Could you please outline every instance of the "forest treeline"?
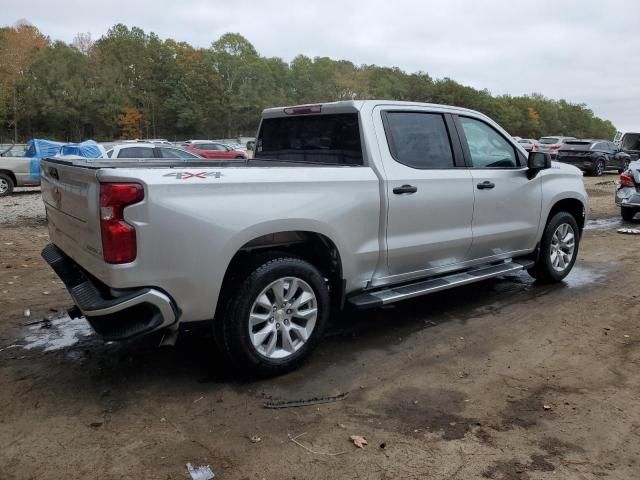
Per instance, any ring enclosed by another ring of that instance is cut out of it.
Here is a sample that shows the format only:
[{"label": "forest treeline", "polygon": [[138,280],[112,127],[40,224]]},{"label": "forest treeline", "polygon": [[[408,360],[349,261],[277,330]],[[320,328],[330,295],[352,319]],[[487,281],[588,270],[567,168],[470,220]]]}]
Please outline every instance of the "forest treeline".
[{"label": "forest treeline", "polygon": [[273,106],[371,98],[441,103],[471,108],[489,115],[514,135],[535,138],[548,134],[587,137],[612,138],[616,130],[611,122],[596,117],[586,105],[550,99],[538,94],[519,96],[499,95],[462,85],[449,78],[435,79],[425,72],[408,73],[398,68],[354,64],[350,61],[300,55],[288,63],[280,58],[261,56],[250,42],[238,33],[225,33],[208,48],[196,48],[184,42],[160,38],[137,27],[116,24],[102,37],[93,41],[89,34],[78,34],[71,44],[51,40],[28,22],[22,21],[11,27],[0,28],[0,142],[41,137],[72,141],[90,138],[101,140],[153,137],[172,139],[233,137],[240,135],[254,135],[262,108]]}]

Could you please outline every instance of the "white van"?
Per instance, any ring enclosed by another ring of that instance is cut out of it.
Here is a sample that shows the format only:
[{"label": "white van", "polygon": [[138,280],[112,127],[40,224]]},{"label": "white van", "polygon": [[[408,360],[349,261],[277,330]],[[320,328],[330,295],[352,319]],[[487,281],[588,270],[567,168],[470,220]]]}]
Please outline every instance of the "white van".
[{"label": "white van", "polygon": [[623,151],[631,155],[631,161],[640,159],[640,132],[624,132],[618,131],[614,138],[614,143],[620,147]]}]

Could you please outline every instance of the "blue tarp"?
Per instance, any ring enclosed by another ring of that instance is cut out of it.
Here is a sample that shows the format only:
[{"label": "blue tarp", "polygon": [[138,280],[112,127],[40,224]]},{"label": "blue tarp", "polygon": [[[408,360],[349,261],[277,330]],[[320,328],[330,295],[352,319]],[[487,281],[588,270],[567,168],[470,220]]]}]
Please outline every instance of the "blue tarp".
[{"label": "blue tarp", "polygon": [[74,155],[86,158],[102,158],[106,152],[104,148],[93,140],[88,140],[81,143],[75,144],[66,144],[61,147],[59,155]]},{"label": "blue tarp", "polygon": [[30,168],[30,173],[33,180],[40,179],[40,160],[44,158],[65,155],[74,155],[89,158],[101,158],[105,152],[104,148],[95,142],[90,140],[77,144],[69,144],[41,139],[32,139],[27,145],[25,157],[31,157]]}]

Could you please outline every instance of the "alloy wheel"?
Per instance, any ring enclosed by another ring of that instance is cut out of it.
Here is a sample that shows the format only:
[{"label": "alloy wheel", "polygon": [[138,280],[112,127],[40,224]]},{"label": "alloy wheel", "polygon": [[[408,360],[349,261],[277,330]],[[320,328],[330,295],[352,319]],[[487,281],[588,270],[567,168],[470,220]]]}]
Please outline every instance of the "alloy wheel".
[{"label": "alloy wheel", "polygon": [[252,345],[259,354],[270,359],[281,359],[289,357],[300,349],[309,339],[314,329],[318,315],[318,303],[315,292],[308,283],[298,277],[283,277],[269,284],[256,298],[251,308],[248,322],[249,334]]},{"label": "alloy wheel", "polygon": [[556,229],[551,239],[550,258],[553,268],[558,272],[564,272],[569,266],[575,254],[575,233],[573,227],[567,223],[561,223]]}]

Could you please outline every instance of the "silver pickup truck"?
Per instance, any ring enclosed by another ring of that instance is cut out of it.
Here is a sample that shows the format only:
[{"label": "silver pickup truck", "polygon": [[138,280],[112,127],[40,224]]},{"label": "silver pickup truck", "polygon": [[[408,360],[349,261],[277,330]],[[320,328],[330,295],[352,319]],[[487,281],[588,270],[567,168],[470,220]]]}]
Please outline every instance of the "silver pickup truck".
[{"label": "silver pickup truck", "polygon": [[15,187],[32,186],[36,186],[40,185],[40,178],[35,178],[31,173],[31,163],[32,159],[27,157],[0,157],[0,197],[11,195]]},{"label": "silver pickup truck", "polygon": [[72,313],[85,316],[98,334],[109,340],[125,339],[164,328],[173,333],[189,322],[209,322],[216,342],[236,367],[263,374],[278,374],[297,366],[317,344],[332,310],[374,307],[526,269],[538,281],[558,282],[574,267],[587,209],[587,197],[578,168],[551,162],[547,153],[527,153],[496,123],[476,111],[439,105],[385,101],[350,101],[264,110],[252,160],[218,162],[48,159],[41,163],[42,193],[46,208],[51,242],[42,255],[65,283],[76,305]]}]

